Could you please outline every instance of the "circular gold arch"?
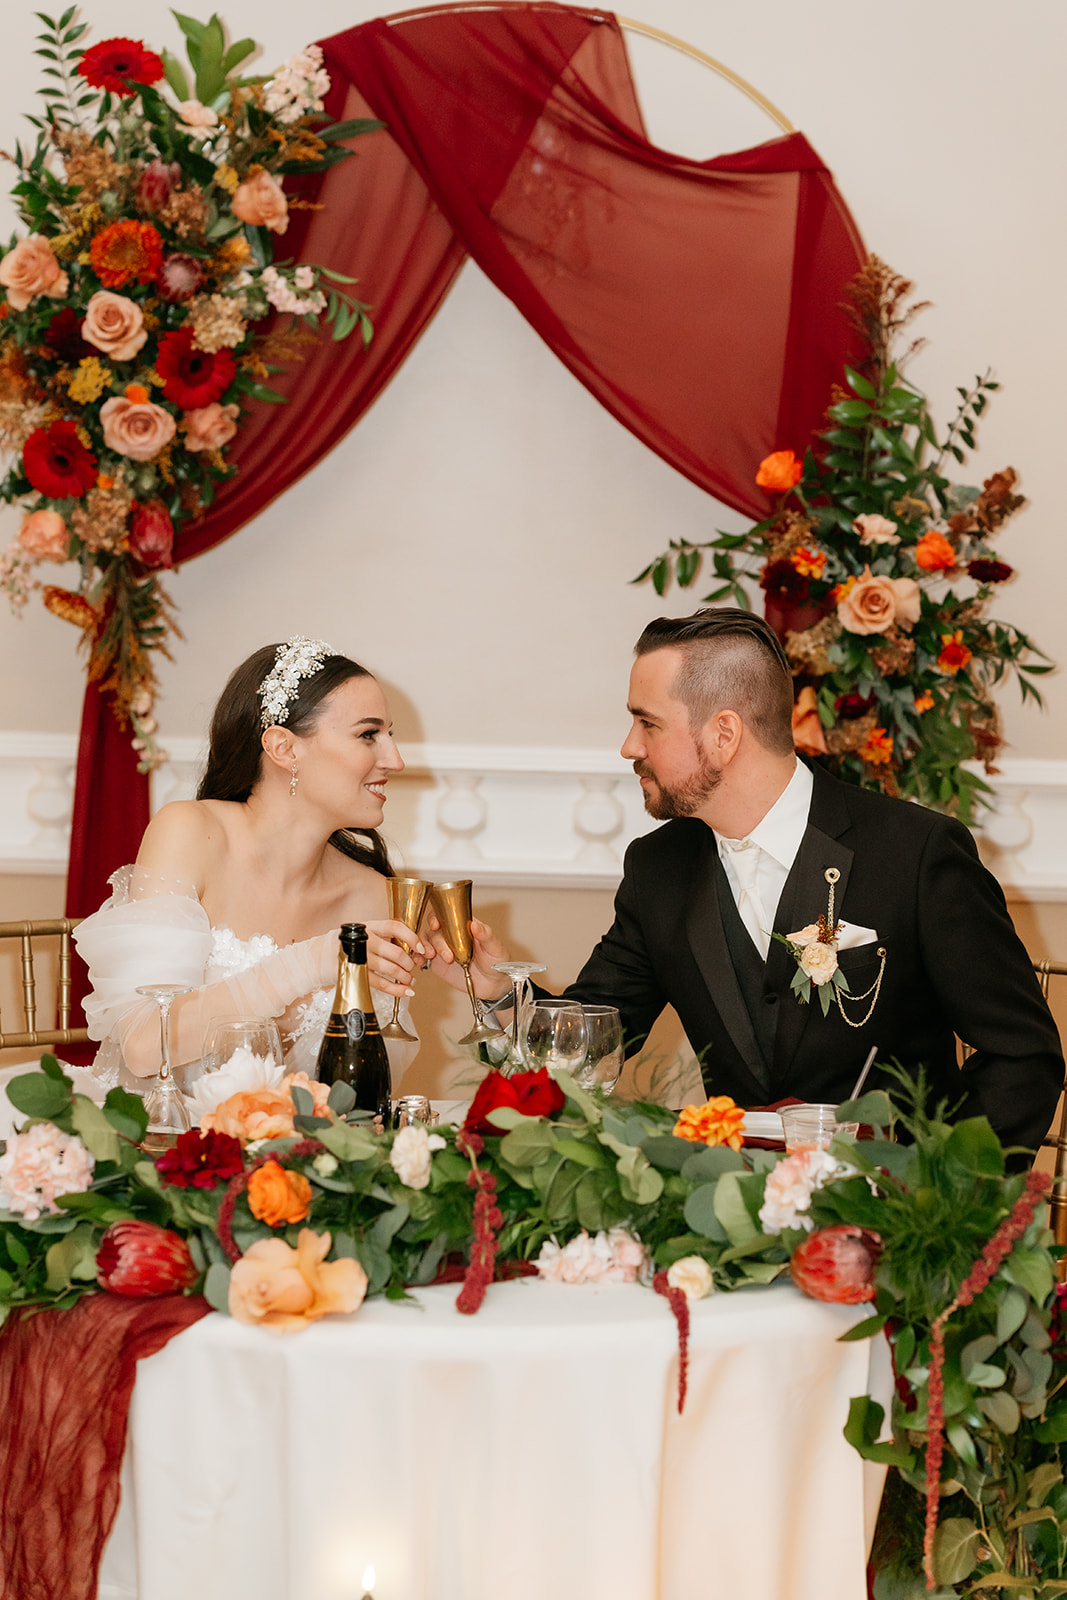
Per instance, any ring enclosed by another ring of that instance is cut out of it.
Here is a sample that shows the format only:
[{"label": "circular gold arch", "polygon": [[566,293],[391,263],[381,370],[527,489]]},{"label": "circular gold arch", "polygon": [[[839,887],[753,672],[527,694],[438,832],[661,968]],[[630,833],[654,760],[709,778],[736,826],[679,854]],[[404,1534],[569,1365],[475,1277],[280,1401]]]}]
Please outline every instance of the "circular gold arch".
[{"label": "circular gold arch", "polygon": [[660,29],[633,19],[616,14],[616,20],[622,28],[655,40],[675,49],[706,66],[739,90],[769,116],[785,134],[790,134],[796,131],[784,113],[750,83],[723,63],[679,38]]}]

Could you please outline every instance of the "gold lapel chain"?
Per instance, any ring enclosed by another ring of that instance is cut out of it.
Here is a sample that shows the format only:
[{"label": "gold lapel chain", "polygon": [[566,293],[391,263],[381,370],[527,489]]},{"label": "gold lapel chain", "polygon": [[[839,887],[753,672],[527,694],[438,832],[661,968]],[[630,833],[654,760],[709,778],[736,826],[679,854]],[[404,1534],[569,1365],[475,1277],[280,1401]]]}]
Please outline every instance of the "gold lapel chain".
[{"label": "gold lapel chain", "polygon": [[[841,1015],[846,1024],[855,1029],[861,1028],[870,1020],[877,1003],[886,965],[886,949],[880,946],[877,951],[880,961],[880,968],[874,983],[860,995],[849,995],[849,999],[861,1002],[872,995],[870,1006],[861,1020],[855,1021],[848,1017],[845,1011],[840,987],[836,984],[832,985],[834,997]],[[827,867],[823,873],[828,886],[828,900],[827,927],[833,934],[836,930],[835,901],[835,887],[840,877],[840,870],[834,867]]]}]

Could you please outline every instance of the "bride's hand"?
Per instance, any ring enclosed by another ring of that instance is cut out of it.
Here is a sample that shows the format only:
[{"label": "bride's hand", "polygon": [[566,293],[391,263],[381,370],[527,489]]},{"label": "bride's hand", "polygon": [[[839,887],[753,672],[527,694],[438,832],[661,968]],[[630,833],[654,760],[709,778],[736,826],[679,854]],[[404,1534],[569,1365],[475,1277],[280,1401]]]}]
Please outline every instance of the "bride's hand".
[{"label": "bride's hand", "polygon": [[[432,953],[412,930],[401,922],[395,920],[367,921],[367,964],[371,987],[388,996],[410,997],[415,993],[411,986],[412,974],[416,964],[421,965]],[[399,941],[403,941],[415,951],[414,957],[408,954]]]},{"label": "bride's hand", "polygon": [[[470,966],[470,972],[476,994],[483,1000],[492,1000],[500,997],[510,986],[504,975],[493,970],[494,963],[509,960],[509,952],[496,936],[490,926],[473,918],[469,925],[474,942],[474,953]],[[422,942],[432,944],[433,956],[430,968],[446,982],[460,990],[465,988],[463,972],[442,934],[438,920],[431,912],[427,918]]]}]

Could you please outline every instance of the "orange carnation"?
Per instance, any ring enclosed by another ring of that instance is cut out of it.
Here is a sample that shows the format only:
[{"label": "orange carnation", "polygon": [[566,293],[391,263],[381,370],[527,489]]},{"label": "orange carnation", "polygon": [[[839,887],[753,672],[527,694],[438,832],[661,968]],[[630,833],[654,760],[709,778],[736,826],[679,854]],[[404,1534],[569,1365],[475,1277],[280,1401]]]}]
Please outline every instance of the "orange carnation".
[{"label": "orange carnation", "polygon": [[271,1159],[250,1174],[247,1185],[248,1203],[253,1216],[273,1227],[302,1221],[307,1215],[312,1195],[311,1183],[302,1174],[285,1169],[275,1160]]},{"label": "orange carnation", "polygon": [[929,691],[925,691],[914,699],[914,709],[916,713],[921,714],[933,708],[935,704],[935,698]]},{"label": "orange carnation", "polygon": [[794,551],[790,559],[792,565],[798,574],[815,579],[821,579],[824,573],[826,565],[826,554],[821,551],[815,551],[803,546]]},{"label": "orange carnation", "polygon": [[949,570],[955,566],[957,558],[955,550],[941,531],[930,530],[917,543],[914,550],[914,555],[917,565],[924,570],[931,572]]},{"label": "orange carnation", "polygon": [[893,740],[884,727],[874,727],[863,745],[859,748],[858,753],[861,759],[871,765],[889,764],[893,759]]},{"label": "orange carnation", "polygon": [[151,283],[159,272],[162,262],[162,240],[155,227],[150,224],[124,219],[102,229],[91,241],[90,256],[93,269],[105,287],[111,289],[122,287],[134,280],[143,284]]},{"label": "orange carnation", "polygon": [[972,651],[963,643],[962,630],[957,629],[954,633],[944,634],[941,637],[943,647],[938,659],[938,665],[941,671],[953,675],[967,665],[972,658]]},{"label": "orange carnation", "polygon": [[682,1109],[672,1130],[673,1136],[710,1146],[727,1145],[736,1151],[741,1148],[744,1112],[729,1096],[710,1097],[704,1106],[688,1106]]},{"label": "orange carnation", "polygon": [[793,489],[803,476],[803,463],[798,461],[793,450],[773,452],[761,461],[755,479],[757,486],[773,492],[787,492]]}]

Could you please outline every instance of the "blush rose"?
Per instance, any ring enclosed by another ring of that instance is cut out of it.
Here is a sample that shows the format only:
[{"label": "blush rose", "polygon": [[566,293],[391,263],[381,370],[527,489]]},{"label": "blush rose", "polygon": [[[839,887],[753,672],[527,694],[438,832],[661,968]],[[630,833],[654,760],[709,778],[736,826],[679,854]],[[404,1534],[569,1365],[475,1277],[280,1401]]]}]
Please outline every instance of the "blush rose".
[{"label": "blush rose", "polygon": [[837,609],[840,622],[850,632],[861,635],[883,634],[895,625],[910,627],[919,619],[921,599],[917,583],[913,579],[873,576],[869,566],[838,602]]},{"label": "blush rose", "polygon": [[204,407],[185,412],[182,420],[185,450],[192,452],[220,449],[233,438],[237,430],[238,404],[221,405],[218,401]]},{"label": "blush rose", "polygon": [[269,173],[262,171],[255,176],[238,185],[233,195],[231,206],[233,213],[240,221],[253,226],[264,226],[274,233],[283,234],[288,227],[288,203],[281,187]]},{"label": "blush rose", "polygon": [[18,546],[29,555],[37,559],[61,562],[68,558],[69,549],[67,529],[63,517],[52,509],[39,509],[29,514],[23,524],[17,537]]},{"label": "blush rose", "polygon": [[46,239],[36,236],[18,240],[15,246],[0,259],[0,284],[6,289],[8,306],[17,311],[26,309],[35,296],[42,294],[50,298],[60,298],[66,294],[68,286],[67,274],[61,269],[50,244]]},{"label": "blush rose", "polygon": [[130,299],[107,290],[100,290],[90,297],[80,335],[114,361],[128,361],[141,350],[148,337],[141,308]]},{"label": "blush rose", "polygon": [[175,435],[176,423],[170,412],[152,402],[136,403],[124,397],[114,396],[101,405],[100,416],[106,446],[117,453],[137,461],[148,461],[156,457]]}]

